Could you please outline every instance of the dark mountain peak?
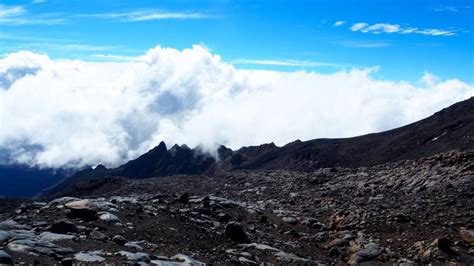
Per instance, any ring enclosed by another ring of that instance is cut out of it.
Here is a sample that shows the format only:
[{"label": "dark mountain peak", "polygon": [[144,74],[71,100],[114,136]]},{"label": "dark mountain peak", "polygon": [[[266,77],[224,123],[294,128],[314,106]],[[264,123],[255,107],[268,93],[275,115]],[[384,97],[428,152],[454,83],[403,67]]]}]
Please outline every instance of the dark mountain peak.
[{"label": "dark mountain peak", "polygon": [[175,153],[181,151],[191,151],[192,149],[185,144],[179,145],[180,144],[176,144],[174,145],[173,145],[171,149],[170,148],[169,152],[174,154]]},{"label": "dark mountain peak", "polygon": [[298,139],[294,141],[286,144],[282,147],[287,147],[297,145],[301,143],[302,143],[302,141]]},{"label": "dark mountain peak", "polygon": [[161,141],[158,146],[157,146],[151,150],[149,151],[152,151],[154,153],[162,153],[167,151],[167,147],[164,141]]},{"label": "dark mountain peak", "polygon": [[233,153],[233,150],[223,145],[220,145],[217,150],[217,153],[219,161],[222,161],[227,159],[231,157]]},{"label": "dark mountain peak", "polygon": [[97,165],[94,169],[94,171],[97,171],[108,170],[104,165],[101,164]]}]

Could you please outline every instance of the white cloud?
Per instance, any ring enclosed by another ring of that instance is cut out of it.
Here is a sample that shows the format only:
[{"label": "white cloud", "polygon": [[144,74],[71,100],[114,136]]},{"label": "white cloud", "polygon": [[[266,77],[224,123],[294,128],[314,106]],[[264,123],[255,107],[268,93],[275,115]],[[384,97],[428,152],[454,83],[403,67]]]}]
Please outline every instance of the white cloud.
[{"label": "white cloud", "polygon": [[135,157],[164,140],[169,144],[184,143],[193,146],[201,144],[208,149],[215,148],[217,144],[224,144],[234,148],[273,141],[280,145],[298,139],[309,139],[321,137],[347,137],[397,127],[428,116],[446,106],[474,95],[474,87],[455,79],[443,81],[428,77],[421,87],[407,82],[375,79],[372,73],[377,69],[354,69],[325,74],[314,72],[284,72],[257,70],[241,70],[227,63],[200,46],[195,46],[191,49],[179,50],[157,47],[152,49],[137,62],[88,62],[76,60],[52,60],[46,55],[23,52],[11,54],[0,60],[0,149],[12,153],[18,161],[46,166],[78,165],[104,163],[111,166]]},{"label": "white cloud", "polygon": [[268,59],[239,59],[229,62],[236,65],[244,64],[249,65],[263,65],[278,66],[301,67],[338,67],[338,68],[342,67],[346,67],[348,65],[344,65],[326,62],[307,61],[303,60],[298,60],[286,59],[284,60],[280,59],[276,60]]},{"label": "white cloud", "polygon": [[31,4],[39,4],[44,3],[47,1],[45,0],[32,0]]},{"label": "white cloud", "polygon": [[425,35],[438,36],[451,36],[456,35],[455,31],[451,30],[430,29],[429,29],[424,29],[426,30],[418,30],[414,32]]},{"label": "white cloud", "polygon": [[200,12],[173,12],[161,10],[153,9],[141,9],[127,12],[117,13],[90,14],[76,15],[79,17],[93,17],[103,19],[114,19],[131,22],[148,21],[156,20],[175,19],[181,20],[188,19],[198,19],[213,18],[214,16]]},{"label": "white cloud", "polygon": [[17,25],[27,25],[38,24],[53,25],[66,23],[64,19],[56,16],[56,14],[47,14],[33,15],[29,14],[25,7],[20,5],[12,6],[7,6],[0,4],[0,24]]},{"label": "white cloud", "polygon": [[356,23],[352,26],[349,28],[353,31],[358,31],[366,27],[367,25],[368,27],[368,23],[364,23],[362,22],[360,23]]},{"label": "white cloud", "polygon": [[26,13],[26,11],[23,6],[5,6],[0,4],[0,19],[6,19],[17,16],[22,15]]},{"label": "white cloud", "polygon": [[345,21],[337,21],[332,25],[336,27],[341,26],[345,24]]},{"label": "white cloud", "polygon": [[438,77],[432,73],[425,71],[425,72],[420,81],[421,81],[421,83],[427,87],[433,87],[438,81],[439,83],[439,77]]},{"label": "white cloud", "polygon": [[359,30],[365,33],[366,32],[380,33],[381,32],[392,33],[400,31],[400,25],[396,24],[377,23],[366,27],[365,27]]},{"label": "white cloud", "polygon": [[434,11],[439,12],[452,12],[456,13],[462,11],[471,11],[473,7],[469,5],[465,5],[463,6],[441,6],[434,9]]},{"label": "white cloud", "polygon": [[377,48],[386,47],[391,45],[391,43],[386,41],[355,41],[346,40],[342,41],[336,41],[335,43],[340,45],[348,47],[365,48]]},{"label": "white cloud", "polygon": [[386,33],[392,33],[411,34],[413,33],[418,34],[434,36],[454,36],[460,30],[456,29],[448,29],[450,30],[442,29],[421,29],[414,27],[405,27],[407,28],[402,27],[398,24],[381,23],[377,23],[372,25],[364,22],[359,22],[361,23],[356,23],[351,26],[349,30],[355,31],[359,31],[365,33],[371,33],[375,34]]}]

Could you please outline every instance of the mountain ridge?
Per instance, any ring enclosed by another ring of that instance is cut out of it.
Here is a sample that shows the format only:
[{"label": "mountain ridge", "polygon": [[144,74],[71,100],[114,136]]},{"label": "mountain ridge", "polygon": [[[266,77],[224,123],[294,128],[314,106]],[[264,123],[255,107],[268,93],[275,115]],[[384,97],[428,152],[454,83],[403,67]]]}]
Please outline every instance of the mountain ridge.
[{"label": "mountain ridge", "polygon": [[185,145],[175,145],[168,150],[164,141],[146,153],[116,168],[108,169],[102,166],[79,172],[45,193],[56,192],[77,182],[93,178],[111,176],[119,176],[131,178],[144,178],[177,175],[214,175],[236,170],[278,170],[313,171],[321,168],[334,167],[347,167],[352,168],[365,167],[404,160],[421,158],[453,150],[466,151],[474,149],[474,97],[465,100],[443,109],[424,119],[395,129],[348,138],[326,138],[303,141],[297,140],[280,147],[273,143],[244,147],[234,151],[222,145],[217,150],[217,158],[210,154],[202,151],[198,148],[192,149]]}]

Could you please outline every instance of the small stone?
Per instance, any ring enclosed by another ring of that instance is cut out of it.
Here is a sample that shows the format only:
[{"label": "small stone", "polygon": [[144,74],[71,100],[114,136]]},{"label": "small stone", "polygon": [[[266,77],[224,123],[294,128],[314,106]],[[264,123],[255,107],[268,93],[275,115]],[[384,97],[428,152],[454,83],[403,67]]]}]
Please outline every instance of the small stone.
[{"label": "small stone", "polygon": [[470,255],[474,255],[474,247],[472,247],[468,250],[468,254]]},{"label": "small stone", "polygon": [[290,193],[289,197],[290,195],[290,198],[295,198],[299,196],[299,193],[295,193],[294,192]]},{"label": "small stone", "polygon": [[349,241],[346,239],[345,239],[338,238],[333,240],[329,243],[329,247],[340,246],[345,246],[349,245]]},{"label": "small stone", "polygon": [[474,243],[474,230],[470,230],[463,228],[462,227],[459,231],[459,236],[466,242],[471,244]]},{"label": "small stone", "polygon": [[287,223],[290,224],[295,224],[297,223],[297,219],[293,217],[283,217],[282,220]]},{"label": "small stone", "polygon": [[243,264],[250,264],[257,265],[258,263],[252,260],[248,259],[244,257],[240,257],[238,258],[239,262],[241,262]]},{"label": "small stone", "polygon": [[97,229],[93,229],[95,230],[92,230],[89,236],[90,238],[98,240],[103,240],[107,239],[107,235],[106,235],[98,230]]},{"label": "small stone", "polygon": [[116,235],[112,238],[113,242],[114,242],[119,245],[122,245],[123,246],[126,242],[127,244],[127,240],[122,236],[120,235]]},{"label": "small stone", "polygon": [[100,214],[99,219],[103,221],[114,223],[121,223],[121,220],[115,215],[108,212],[104,212]]}]

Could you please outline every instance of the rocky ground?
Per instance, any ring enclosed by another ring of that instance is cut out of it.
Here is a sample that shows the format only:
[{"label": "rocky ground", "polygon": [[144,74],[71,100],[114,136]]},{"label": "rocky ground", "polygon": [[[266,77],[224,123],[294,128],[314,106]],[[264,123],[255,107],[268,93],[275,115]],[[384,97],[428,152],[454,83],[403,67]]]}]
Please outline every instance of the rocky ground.
[{"label": "rocky ground", "polygon": [[400,263],[450,263],[474,264],[474,153],[452,152],[414,161],[404,161],[367,168],[348,169],[340,168],[323,169],[308,173],[285,171],[237,171],[218,176],[177,176],[135,180],[120,178],[105,178],[82,183],[51,198],[26,203],[14,210],[2,214],[0,225],[0,263],[56,264],[103,263],[128,263],[160,265],[239,264],[259,264],[266,263],[281,264]]}]

